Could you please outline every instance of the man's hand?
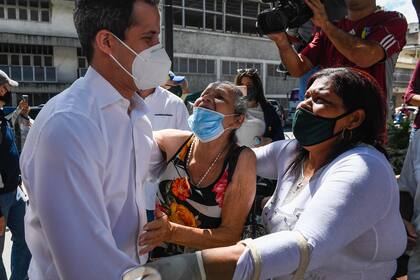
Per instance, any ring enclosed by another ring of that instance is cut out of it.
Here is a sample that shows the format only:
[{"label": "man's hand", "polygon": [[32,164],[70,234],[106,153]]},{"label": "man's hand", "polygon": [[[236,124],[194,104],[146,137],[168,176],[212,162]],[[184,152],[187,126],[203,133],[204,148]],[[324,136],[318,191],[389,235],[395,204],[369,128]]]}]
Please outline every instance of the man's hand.
[{"label": "man's hand", "polygon": [[305,0],[305,2],[310,8],[313,12],[314,16],[312,17],[312,21],[314,25],[321,28],[322,29],[324,29],[325,25],[329,22],[327,13],[325,7],[321,2],[320,0]]},{"label": "man's hand", "polygon": [[268,38],[275,42],[279,49],[284,46],[288,46],[290,45],[288,39],[287,34],[284,32],[278,32],[280,33],[275,33],[267,34]]},{"label": "man's hand", "polygon": [[26,116],[28,116],[30,109],[28,102],[25,100],[21,100],[19,103],[18,107],[19,107],[21,111],[21,115]]},{"label": "man's hand", "polygon": [[6,223],[5,218],[6,217],[2,216],[0,218],[0,237],[4,236],[5,232]]},{"label": "man's hand", "polygon": [[146,224],[142,230],[146,231],[139,236],[139,246],[141,247],[140,254],[141,255],[145,254],[153,250],[157,246],[162,243],[170,240],[172,233],[172,227],[171,223],[168,219],[168,216],[162,212],[157,208],[155,214],[156,220],[153,221]]}]

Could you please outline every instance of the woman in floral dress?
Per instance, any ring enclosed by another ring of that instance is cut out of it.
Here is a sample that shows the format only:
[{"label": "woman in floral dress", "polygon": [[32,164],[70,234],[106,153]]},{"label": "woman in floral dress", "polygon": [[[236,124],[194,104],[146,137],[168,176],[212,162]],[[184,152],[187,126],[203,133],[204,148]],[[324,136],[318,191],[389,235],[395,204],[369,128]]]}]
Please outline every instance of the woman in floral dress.
[{"label": "woman in floral dress", "polygon": [[148,252],[164,242],[164,246],[157,247],[154,251],[154,257],[166,256],[181,253],[186,251],[232,245],[240,240],[244,225],[255,195],[256,163],[255,155],[249,148],[239,147],[236,143],[235,131],[243,123],[246,110],[246,104],[242,97],[241,91],[233,84],[226,82],[218,82],[209,85],[195,103],[193,115],[189,119],[189,124],[193,132],[174,130],[165,130],[155,133],[155,138],[170,169],[174,171],[171,176],[163,175],[159,186],[155,220],[146,225],[139,241],[142,253]]}]

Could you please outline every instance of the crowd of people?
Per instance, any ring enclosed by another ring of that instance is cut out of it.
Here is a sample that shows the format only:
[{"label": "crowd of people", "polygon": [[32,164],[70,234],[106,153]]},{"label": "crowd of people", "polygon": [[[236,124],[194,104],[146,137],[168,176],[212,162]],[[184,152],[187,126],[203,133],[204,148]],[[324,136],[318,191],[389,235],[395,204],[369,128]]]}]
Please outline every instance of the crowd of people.
[{"label": "crowd of people", "polygon": [[[305,79],[304,100],[299,104],[293,119],[292,129],[295,139],[285,140],[282,122],[273,107],[265,98],[260,75],[256,69],[238,69],[235,81],[216,81],[208,85],[193,104],[185,103],[183,98],[189,94],[187,78],[170,72],[171,62],[159,40],[161,26],[157,0],[106,1],[98,0],[78,0],[74,14],[74,21],[81,45],[90,64],[87,74],[47,103],[34,121],[28,115],[30,108],[24,97],[8,120],[0,110],[0,253],[3,249],[6,224],[13,238],[11,279],[129,279],[154,274],[164,279],[395,279],[398,259],[407,249],[412,250],[407,272],[410,280],[420,276],[420,252],[416,245],[419,203],[417,166],[420,151],[417,120],[412,130],[413,136],[400,178],[397,180],[386,154],[386,128],[395,62],[405,43],[407,22],[400,13],[379,9],[375,0],[345,0],[345,10],[341,4],[339,21],[333,21],[321,0],[305,0],[313,14],[314,33],[309,44],[298,53],[285,32],[267,34],[278,49],[282,64],[291,75]],[[415,106],[420,106],[419,73],[415,70],[404,101]],[[19,85],[0,71],[0,109],[5,105],[12,89]],[[274,183],[273,193],[258,195],[257,182],[261,177]],[[4,265],[0,262],[0,280],[7,280]],[[332,6],[343,1],[330,1]]]}]

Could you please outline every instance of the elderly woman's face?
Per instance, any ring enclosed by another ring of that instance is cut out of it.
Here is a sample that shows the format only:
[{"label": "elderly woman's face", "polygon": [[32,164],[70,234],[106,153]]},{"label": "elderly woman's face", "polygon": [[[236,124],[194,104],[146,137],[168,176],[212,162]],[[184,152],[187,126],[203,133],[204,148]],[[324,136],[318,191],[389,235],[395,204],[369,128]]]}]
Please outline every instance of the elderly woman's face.
[{"label": "elderly woman's face", "polygon": [[306,91],[305,96],[305,100],[301,102],[298,106],[298,108],[302,108],[312,112],[316,115],[321,117],[332,118],[336,117],[346,112],[343,103],[342,99],[330,90],[330,83],[328,77],[321,77],[314,81],[310,88]]},{"label": "elderly woman's face", "polygon": [[235,97],[235,93],[231,85],[226,84],[222,84],[214,88],[210,85],[205,89],[199,98],[195,102],[194,106],[201,107],[215,111],[216,111],[225,115],[234,114]]}]

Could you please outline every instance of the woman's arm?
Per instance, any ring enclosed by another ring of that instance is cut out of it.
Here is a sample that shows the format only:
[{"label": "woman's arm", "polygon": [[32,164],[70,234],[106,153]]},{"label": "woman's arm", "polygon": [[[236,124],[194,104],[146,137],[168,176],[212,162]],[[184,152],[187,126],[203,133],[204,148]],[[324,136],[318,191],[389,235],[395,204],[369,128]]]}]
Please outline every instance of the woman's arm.
[{"label": "woman's arm", "polygon": [[249,149],[245,149],[240,154],[233,178],[226,191],[224,196],[222,212],[222,222],[220,226],[214,229],[202,229],[189,227],[169,222],[165,214],[158,219],[148,224],[144,227],[145,233],[140,236],[139,244],[144,248],[142,253],[149,251],[164,241],[198,249],[221,247],[234,244],[239,241],[242,233],[246,218],[252,205],[255,194],[256,176],[255,166],[256,160],[254,153]]},{"label": "woman's arm", "polygon": [[159,147],[164,157],[165,161],[169,161],[175,154],[179,149],[191,135],[192,133],[188,131],[173,129],[166,129],[162,130],[153,132],[153,136]]},{"label": "woman's arm", "polygon": [[[345,160],[339,164],[338,168],[331,169],[322,185],[304,211],[294,229],[302,234],[308,242],[311,249],[310,261],[308,270],[316,269],[329,261],[332,256],[371,228],[390,211],[398,212],[397,191],[391,181],[392,173],[386,163],[378,163],[378,158],[364,158],[355,156],[351,159]],[[300,259],[298,242],[294,233],[289,231],[282,231],[267,235],[251,241],[261,257],[261,280],[291,274],[297,269]],[[202,253],[204,265],[208,279],[231,279],[234,270],[236,279],[250,279],[254,272],[253,259],[249,250],[241,245],[236,245],[232,247],[204,250]],[[394,230],[396,238],[394,248],[401,247],[401,254],[405,245],[405,240],[398,240],[398,236],[403,235],[403,226],[397,219]],[[395,255],[399,253],[396,248]],[[354,172],[356,167],[359,172]],[[242,256],[238,256],[242,251]]]}]

